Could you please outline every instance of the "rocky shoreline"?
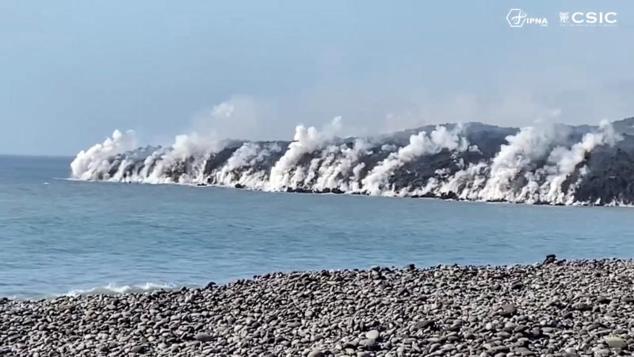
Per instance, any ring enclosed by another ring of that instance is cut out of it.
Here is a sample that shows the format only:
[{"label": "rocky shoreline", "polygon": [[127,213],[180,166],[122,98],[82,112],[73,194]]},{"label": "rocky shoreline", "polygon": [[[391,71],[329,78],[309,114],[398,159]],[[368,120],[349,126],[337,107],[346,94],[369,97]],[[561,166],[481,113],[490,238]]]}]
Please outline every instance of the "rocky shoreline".
[{"label": "rocky shoreline", "polygon": [[588,260],[564,262],[550,255],[543,264],[502,267],[464,266],[443,266],[419,269],[412,265],[400,269],[379,267],[368,270],[274,273],[220,286],[210,283],[207,287],[157,291],[143,294],[68,296],[38,301],[0,300],[0,356],[111,356],[134,355],[163,356],[547,356],[605,356],[634,354],[634,262],[627,260]]}]

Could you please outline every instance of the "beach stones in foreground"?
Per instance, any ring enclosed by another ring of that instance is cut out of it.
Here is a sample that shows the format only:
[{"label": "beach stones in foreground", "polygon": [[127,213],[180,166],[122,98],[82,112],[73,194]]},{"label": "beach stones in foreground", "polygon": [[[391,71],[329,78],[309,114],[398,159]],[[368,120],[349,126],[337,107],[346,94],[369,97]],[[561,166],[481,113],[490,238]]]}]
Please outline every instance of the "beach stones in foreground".
[{"label": "beach stones in foreground", "polygon": [[307,357],[350,356],[360,357],[383,356],[479,356],[488,357],[537,356],[605,356],[634,355],[634,262],[622,260],[560,261],[553,256],[536,265],[503,267],[445,266],[422,268],[409,265],[401,269],[378,267],[365,271],[336,271],[273,273],[224,285],[209,284],[203,288],[187,288],[139,294],[62,297],[38,301],[19,301],[0,299],[0,356],[300,356]]}]

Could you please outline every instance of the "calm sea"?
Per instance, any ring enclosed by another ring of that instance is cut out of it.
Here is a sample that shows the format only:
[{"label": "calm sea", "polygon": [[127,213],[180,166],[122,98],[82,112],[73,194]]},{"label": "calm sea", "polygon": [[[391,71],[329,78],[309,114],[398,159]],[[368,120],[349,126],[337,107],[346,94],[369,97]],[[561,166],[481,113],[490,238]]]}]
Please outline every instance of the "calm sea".
[{"label": "calm sea", "polygon": [[488,264],[535,263],[551,252],[565,258],[628,257],[634,255],[633,208],[560,207],[456,202],[424,199],[405,199],[336,195],[265,193],[219,188],[166,185],[117,184],[68,181],[70,158],[51,158],[0,156],[0,296],[36,298],[68,293],[134,290],[165,286],[204,285],[210,281],[223,282],[273,271],[360,268],[382,265]]}]

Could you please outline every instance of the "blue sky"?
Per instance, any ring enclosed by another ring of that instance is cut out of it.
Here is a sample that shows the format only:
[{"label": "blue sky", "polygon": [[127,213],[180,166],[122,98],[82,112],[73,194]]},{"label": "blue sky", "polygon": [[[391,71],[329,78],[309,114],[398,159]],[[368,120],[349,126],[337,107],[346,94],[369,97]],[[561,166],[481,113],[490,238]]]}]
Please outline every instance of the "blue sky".
[{"label": "blue sky", "polygon": [[[366,135],[432,123],[463,121],[481,121],[504,125],[528,125],[537,120],[596,124],[602,117],[613,120],[634,115],[634,3],[609,1],[493,1],[489,2],[427,1],[120,1],[0,1],[0,153],[70,155],[105,138],[115,129],[134,129],[145,143],[169,144],[174,135],[202,127],[214,129],[221,136],[252,139],[289,139],[296,124],[322,125],[341,115],[346,134]],[[611,27],[563,27],[558,24],[560,11],[618,11],[618,23]],[[530,16],[549,18],[549,27],[510,28],[504,19],[510,8],[521,8]],[[232,107],[231,116],[220,120],[212,114],[219,105]]]}]

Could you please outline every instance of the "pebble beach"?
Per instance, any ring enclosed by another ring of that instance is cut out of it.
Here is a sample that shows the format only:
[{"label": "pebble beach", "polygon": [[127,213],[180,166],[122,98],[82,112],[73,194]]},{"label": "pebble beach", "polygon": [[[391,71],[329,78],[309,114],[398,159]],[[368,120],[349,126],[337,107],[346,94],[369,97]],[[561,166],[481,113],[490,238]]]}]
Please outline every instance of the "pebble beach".
[{"label": "pebble beach", "polygon": [[543,263],[519,266],[442,266],[421,268],[411,265],[400,268],[375,267],[367,270],[357,270],[274,273],[221,285],[210,283],[205,287],[115,295],[64,296],[36,301],[0,298],[0,356],[338,356],[368,357],[373,356],[593,356],[634,355],[634,263],[629,260],[593,260],[561,261],[550,255]]}]

